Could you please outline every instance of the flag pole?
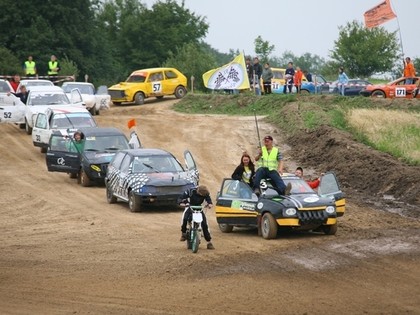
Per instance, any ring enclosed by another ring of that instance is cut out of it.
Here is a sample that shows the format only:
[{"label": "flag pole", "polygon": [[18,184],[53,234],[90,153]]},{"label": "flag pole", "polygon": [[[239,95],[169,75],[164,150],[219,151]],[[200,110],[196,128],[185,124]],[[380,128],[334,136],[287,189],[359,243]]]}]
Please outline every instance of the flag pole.
[{"label": "flag pole", "polygon": [[[397,23],[399,36],[400,42],[401,51],[404,58],[404,52],[402,39],[401,30],[399,22],[398,14],[395,14],[396,16]],[[392,4],[391,0],[387,0],[389,1],[389,4],[393,11],[396,12],[395,9]]]}]

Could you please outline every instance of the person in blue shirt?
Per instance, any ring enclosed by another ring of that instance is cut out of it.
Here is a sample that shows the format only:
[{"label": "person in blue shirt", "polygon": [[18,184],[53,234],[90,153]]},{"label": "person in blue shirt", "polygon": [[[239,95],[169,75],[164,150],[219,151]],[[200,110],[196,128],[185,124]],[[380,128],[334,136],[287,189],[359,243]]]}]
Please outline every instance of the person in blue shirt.
[{"label": "person in blue shirt", "polygon": [[345,87],[348,83],[349,79],[345,72],[343,67],[340,67],[339,70],[338,81],[338,85],[340,94],[344,96],[345,88]]}]

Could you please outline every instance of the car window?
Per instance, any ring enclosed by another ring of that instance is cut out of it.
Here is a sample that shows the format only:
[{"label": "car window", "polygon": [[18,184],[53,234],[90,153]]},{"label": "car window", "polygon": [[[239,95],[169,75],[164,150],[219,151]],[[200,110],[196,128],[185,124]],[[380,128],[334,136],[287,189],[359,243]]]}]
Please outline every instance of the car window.
[{"label": "car window", "polygon": [[141,83],[145,82],[146,78],[146,76],[138,75],[133,75],[129,77],[126,82],[130,82]]},{"label": "car window", "polygon": [[35,127],[45,129],[47,128],[47,118],[45,114],[40,114],[42,113],[38,114],[36,122]]},{"label": "car window", "polygon": [[166,78],[168,79],[172,79],[177,78],[177,74],[174,72],[170,70],[166,70],[165,73]]},{"label": "car window", "polygon": [[340,188],[337,180],[334,174],[332,173],[328,173],[323,176],[322,176],[320,185],[318,189],[318,194],[322,195],[327,194],[332,194],[340,191]]},{"label": "car window", "polygon": [[28,105],[34,105],[32,106],[43,105],[65,105],[70,103],[67,97],[64,93],[40,93],[38,94],[31,94],[28,101]]},{"label": "car window", "polygon": [[273,71],[273,78],[276,79],[282,79],[284,78],[283,73],[282,71],[274,70]]},{"label": "car window", "polygon": [[151,73],[148,80],[150,82],[158,81],[162,81],[163,80],[163,76],[162,72],[157,72],[155,73]]},{"label": "car window", "polygon": [[51,127],[58,129],[65,129],[70,128],[74,129],[86,127],[95,127],[96,124],[92,117],[89,113],[68,113],[66,114],[60,113],[53,115],[51,122]]},{"label": "car window", "polygon": [[53,151],[70,152],[70,145],[71,141],[70,138],[67,138],[60,135],[52,135],[50,139],[50,150]]},{"label": "car window", "polygon": [[0,81],[0,92],[4,92],[6,93],[11,91],[10,87],[7,82],[3,81]]},{"label": "car window", "polygon": [[123,159],[120,167],[120,171],[124,173],[128,173],[129,166],[131,161],[131,157],[127,154]]},{"label": "car window", "polygon": [[292,194],[296,194],[309,193],[313,194],[314,192],[314,190],[309,186],[305,180],[299,179],[285,179],[284,181],[286,185],[290,182],[292,186],[291,193]]},{"label": "car window", "polygon": [[221,191],[219,197],[232,198],[247,199],[251,199],[252,197],[252,190],[249,185],[243,182],[236,180],[225,180]]},{"label": "car window", "polygon": [[122,161],[126,154],[125,152],[120,152],[116,154],[112,162],[111,161],[111,165],[118,169],[119,169]]},{"label": "car window", "polygon": [[116,150],[120,150],[129,149],[128,140],[122,135],[111,135],[107,136],[87,136],[84,148],[85,151],[99,151]]}]

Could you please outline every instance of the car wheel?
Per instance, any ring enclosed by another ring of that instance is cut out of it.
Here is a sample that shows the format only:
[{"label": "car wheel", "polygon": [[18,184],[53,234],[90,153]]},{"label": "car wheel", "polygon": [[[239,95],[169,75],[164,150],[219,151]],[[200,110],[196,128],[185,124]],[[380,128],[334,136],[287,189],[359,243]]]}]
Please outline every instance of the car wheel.
[{"label": "car wheel", "polygon": [[302,90],[299,92],[303,95],[307,95],[311,93],[307,90],[305,89],[303,90]]},{"label": "car wheel", "polygon": [[107,184],[106,187],[106,193],[107,201],[109,204],[113,204],[117,202],[117,198],[114,196],[112,188]]},{"label": "car wheel", "polygon": [[47,147],[41,147],[40,149],[41,153],[46,153],[47,151]]},{"label": "car wheel", "polygon": [[263,216],[261,222],[261,233],[263,238],[266,239],[272,239],[276,238],[278,229],[278,226],[276,221],[272,215],[273,214],[266,212]]},{"label": "car wheel", "polygon": [[141,205],[139,199],[134,193],[135,192],[130,191],[129,196],[129,208],[131,212],[140,212],[141,210]]},{"label": "car wheel", "polygon": [[32,133],[32,129],[29,125],[26,119],[25,120],[25,130],[28,135],[31,135]]},{"label": "car wheel", "polygon": [[232,225],[224,224],[219,224],[219,230],[220,228],[221,232],[226,233],[231,233],[233,231],[233,227]]},{"label": "car wheel", "polygon": [[91,185],[91,181],[83,169],[82,169],[79,174],[79,183],[84,187],[89,187]]},{"label": "car wheel", "polygon": [[158,99],[163,99],[164,96],[162,95],[158,96],[155,97]]},{"label": "car wheel", "polygon": [[99,109],[95,109],[95,115],[100,115],[100,110]]},{"label": "car wheel", "polygon": [[375,90],[377,91],[373,91],[371,95],[373,97],[382,98],[386,98],[386,96],[384,92],[379,90]]},{"label": "car wheel", "polygon": [[187,91],[184,86],[178,86],[175,91],[175,97],[178,99],[182,98],[186,95]]},{"label": "car wheel", "polygon": [[332,225],[328,225],[322,226],[322,228],[323,232],[327,235],[335,235],[337,231],[337,223],[336,223]]},{"label": "car wheel", "polygon": [[25,129],[26,125],[26,123],[21,123],[23,124],[19,124],[19,128],[21,129]]},{"label": "car wheel", "polygon": [[144,94],[141,92],[137,92],[135,95],[134,100],[136,105],[140,105],[144,104]]}]

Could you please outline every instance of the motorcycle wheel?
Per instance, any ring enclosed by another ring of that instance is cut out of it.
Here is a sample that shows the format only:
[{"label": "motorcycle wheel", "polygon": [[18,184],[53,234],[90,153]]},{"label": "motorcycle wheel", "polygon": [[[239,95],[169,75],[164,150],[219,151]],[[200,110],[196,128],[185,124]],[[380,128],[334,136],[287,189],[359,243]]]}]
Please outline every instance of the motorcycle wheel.
[{"label": "motorcycle wheel", "polygon": [[187,249],[192,249],[191,235],[189,230],[188,232],[187,230],[186,236],[187,234],[186,239]]},{"label": "motorcycle wheel", "polygon": [[197,229],[193,229],[191,232],[191,248],[193,253],[197,253],[199,248],[199,242],[198,231]]}]

